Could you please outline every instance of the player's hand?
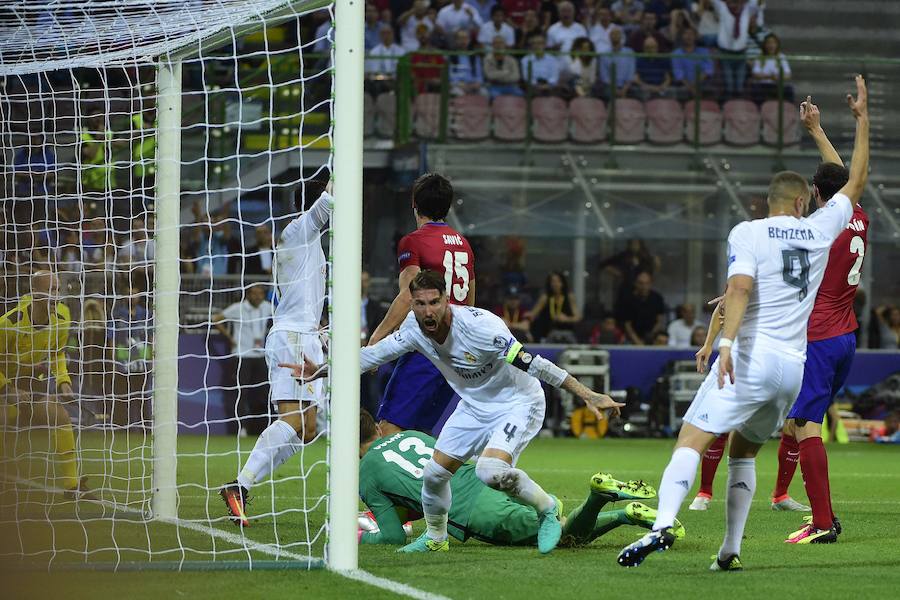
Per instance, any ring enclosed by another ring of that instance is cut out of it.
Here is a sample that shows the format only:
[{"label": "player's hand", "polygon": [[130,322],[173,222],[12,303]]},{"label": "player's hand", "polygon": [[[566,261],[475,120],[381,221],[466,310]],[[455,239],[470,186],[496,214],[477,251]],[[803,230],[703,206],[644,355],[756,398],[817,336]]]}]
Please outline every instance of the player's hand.
[{"label": "player's hand", "polygon": [[695,355],[696,364],[698,373],[702,374],[706,372],[710,357],[712,353],[712,348],[707,345],[703,345]]},{"label": "player's hand", "polygon": [[621,413],[621,408],[626,404],[617,402],[607,395],[594,392],[591,392],[591,395],[584,399],[587,407],[598,419],[606,419],[608,415],[603,412],[609,410],[609,415],[618,417]]},{"label": "player's hand", "polygon": [[727,377],[731,384],[735,384],[735,378],[733,362],[730,347],[722,347],[719,352],[718,386],[720,390],[723,388]]},{"label": "player's hand", "polygon": [[847,94],[847,103],[856,118],[867,116],[867,90],[864,78],[860,75],[856,75],[855,80],[857,91],[857,97],[855,100],[851,94]]},{"label": "player's hand", "polygon": [[806,100],[800,104],[800,119],[808,131],[814,131],[820,129],[820,112],[818,108],[811,100],[811,96],[807,96]]},{"label": "player's hand", "polygon": [[308,357],[303,356],[303,364],[285,363],[279,363],[278,366],[284,368],[288,368],[292,370],[292,376],[296,379],[300,379],[307,382],[315,380],[326,376],[328,371],[327,365],[318,365],[312,362]]}]

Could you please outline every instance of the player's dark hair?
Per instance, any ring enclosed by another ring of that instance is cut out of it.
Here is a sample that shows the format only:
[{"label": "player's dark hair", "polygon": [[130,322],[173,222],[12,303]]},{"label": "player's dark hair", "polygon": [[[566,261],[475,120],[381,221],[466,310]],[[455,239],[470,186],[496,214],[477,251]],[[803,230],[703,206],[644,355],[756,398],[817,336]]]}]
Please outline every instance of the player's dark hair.
[{"label": "player's dark hair", "polygon": [[548,275],[545,281],[545,291],[548,297],[554,295],[551,283],[553,277],[558,276],[561,281],[561,292],[564,296],[568,296],[569,291],[569,287],[567,279],[561,271],[551,271]]},{"label": "player's dark hair", "polygon": [[409,285],[409,289],[411,293],[421,290],[436,290],[443,296],[446,291],[446,284],[443,275],[431,270],[422,270],[413,278]]},{"label": "player's dark hair", "polygon": [[360,409],[359,430],[360,445],[372,441],[378,437],[378,434],[375,421],[371,414],[364,409]]},{"label": "player's dark hair", "polygon": [[325,190],[328,180],[328,173],[307,181],[302,181],[294,194],[294,210],[299,213],[309,210],[313,204],[321,195]]},{"label": "player's dark hair", "polygon": [[845,167],[836,163],[825,162],[819,165],[813,178],[813,184],[816,186],[823,201],[827,201],[833,197],[849,180],[849,170]]},{"label": "player's dark hair", "polygon": [[413,204],[419,215],[437,221],[443,221],[449,212],[454,196],[453,186],[448,179],[438,173],[426,173],[417,178],[413,184],[412,191]]}]

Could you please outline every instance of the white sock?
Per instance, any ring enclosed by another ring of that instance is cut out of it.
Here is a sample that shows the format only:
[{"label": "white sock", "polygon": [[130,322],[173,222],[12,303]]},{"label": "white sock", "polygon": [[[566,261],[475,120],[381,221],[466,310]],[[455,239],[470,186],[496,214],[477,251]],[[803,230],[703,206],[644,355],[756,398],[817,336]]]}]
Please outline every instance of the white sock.
[{"label": "white sock", "polygon": [[282,420],[276,420],[267,427],[258,439],[249,457],[237,478],[238,483],[248,490],[257,482],[263,479],[292,456],[298,452],[302,444],[297,434],[289,424]]},{"label": "white sock", "polygon": [[505,492],[511,496],[520,500],[524,503],[535,508],[539,512],[543,512],[553,508],[555,504],[551,497],[521,469],[515,468],[499,458],[487,457],[480,457],[476,464],[476,475],[488,486]]},{"label": "white sock", "polygon": [[448,514],[452,502],[451,489],[449,483],[452,475],[449,471],[431,459],[426,465],[423,476],[422,501],[423,510],[427,528],[427,536],[436,541],[445,541],[448,536],[447,530]]},{"label": "white sock", "polygon": [[744,531],[756,485],[755,458],[729,458],[728,469],[726,515],[726,533],[718,555],[720,559],[733,554],[739,555]]},{"label": "white sock", "polygon": [[696,450],[685,447],[680,447],[675,450],[669,463],[663,474],[658,492],[658,503],[657,516],[652,529],[657,530],[672,526],[682,503],[691,489],[695,480],[701,456]]}]

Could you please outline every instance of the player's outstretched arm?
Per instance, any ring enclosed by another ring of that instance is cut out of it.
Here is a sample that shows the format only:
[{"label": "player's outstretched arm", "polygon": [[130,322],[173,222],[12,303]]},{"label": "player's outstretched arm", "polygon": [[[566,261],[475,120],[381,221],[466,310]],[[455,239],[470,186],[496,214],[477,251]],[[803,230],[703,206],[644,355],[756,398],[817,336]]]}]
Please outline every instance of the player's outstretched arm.
[{"label": "player's outstretched arm", "polygon": [[607,395],[596,392],[587,387],[570,374],[568,374],[560,387],[578,397],[584,401],[588,409],[600,420],[607,418],[607,414],[618,417],[621,413],[621,408],[626,404],[617,402]]},{"label": "player's outstretched arm", "polygon": [[865,81],[861,75],[857,75],[855,79],[857,90],[857,96],[854,100],[853,95],[847,94],[847,102],[856,119],[856,132],[853,153],[851,159],[850,173],[848,182],[839,192],[849,197],[851,201],[855,203],[859,200],[866,185],[869,162],[869,122],[867,108],[867,90]]},{"label": "player's outstretched arm", "polygon": [[419,265],[411,265],[404,268],[399,275],[399,292],[391,304],[382,321],[371,334],[368,345],[371,346],[379,342],[399,327],[410,311],[411,295],[409,288],[409,284],[420,270]]},{"label": "player's outstretched arm", "polygon": [[812,101],[811,96],[807,96],[806,100],[800,104],[800,118],[808,132],[816,144],[821,156],[823,162],[843,165],[842,159],[828,138],[821,125],[820,120],[820,112],[818,108]]},{"label": "player's outstretched arm", "polygon": [[710,301],[708,304],[717,304],[711,317],[705,340],[703,345],[695,355],[696,364],[698,373],[705,373],[713,350],[713,343],[721,330],[724,320],[725,308],[723,295]]},{"label": "player's outstretched arm", "polygon": [[719,388],[723,388],[726,375],[732,384],[735,382],[734,367],[731,352],[731,347],[744,317],[754,283],[754,279],[748,275],[736,274],[729,278],[724,302],[728,308],[725,314],[725,319],[722,329],[722,338],[719,345],[719,363],[718,382]]}]

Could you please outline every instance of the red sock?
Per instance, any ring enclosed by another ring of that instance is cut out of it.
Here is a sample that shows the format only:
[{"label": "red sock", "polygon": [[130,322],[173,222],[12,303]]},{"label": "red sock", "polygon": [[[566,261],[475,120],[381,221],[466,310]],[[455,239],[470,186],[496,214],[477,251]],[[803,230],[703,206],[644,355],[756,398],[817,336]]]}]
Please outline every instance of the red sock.
[{"label": "red sock", "polygon": [[805,487],[813,513],[813,526],[819,529],[830,529],[833,525],[833,515],[830,496],[827,455],[821,437],[811,437],[799,442],[800,459]]},{"label": "red sock", "polygon": [[776,484],[773,494],[773,501],[778,502],[788,496],[788,489],[798,465],[799,453],[799,447],[796,438],[782,434],[781,440],[778,451],[778,472]]},{"label": "red sock", "polygon": [[719,464],[723,456],[725,447],[728,439],[728,434],[723,434],[716,439],[703,455],[701,466],[701,484],[697,495],[712,498],[713,489],[712,488],[715,475]]}]

